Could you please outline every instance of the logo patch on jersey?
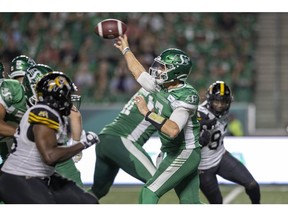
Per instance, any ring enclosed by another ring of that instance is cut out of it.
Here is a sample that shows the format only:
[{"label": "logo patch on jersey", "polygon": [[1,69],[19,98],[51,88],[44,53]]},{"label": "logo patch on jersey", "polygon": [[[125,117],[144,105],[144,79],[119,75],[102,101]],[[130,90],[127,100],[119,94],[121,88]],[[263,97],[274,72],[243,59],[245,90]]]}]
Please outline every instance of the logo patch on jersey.
[{"label": "logo patch on jersey", "polygon": [[1,92],[2,96],[6,99],[4,100],[11,101],[12,99],[12,95],[9,89],[10,88],[1,88]]},{"label": "logo patch on jersey", "polygon": [[193,103],[197,102],[198,98],[198,96],[196,95],[188,95],[190,96],[186,96],[188,97],[184,100],[189,103]]},{"label": "logo patch on jersey", "polygon": [[40,111],[38,114],[38,116],[48,118],[48,112],[46,111]]}]

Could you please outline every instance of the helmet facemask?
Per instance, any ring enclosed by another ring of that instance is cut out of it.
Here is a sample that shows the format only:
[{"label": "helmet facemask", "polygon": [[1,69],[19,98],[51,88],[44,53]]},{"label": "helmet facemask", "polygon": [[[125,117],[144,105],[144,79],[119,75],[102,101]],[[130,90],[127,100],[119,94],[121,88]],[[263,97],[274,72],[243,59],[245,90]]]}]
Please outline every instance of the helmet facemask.
[{"label": "helmet facemask", "polygon": [[71,96],[71,100],[73,103],[73,105],[78,109],[76,110],[80,110],[81,104],[81,96],[76,94],[72,94]]},{"label": "helmet facemask", "polygon": [[167,82],[167,81],[171,82],[175,80],[174,79],[170,80],[169,77],[169,72],[176,68],[171,64],[167,64],[161,60],[160,56],[156,58],[155,58],[153,63],[149,69],[149,71],[150,75],[154,77],[159,85],[161,85]]}]

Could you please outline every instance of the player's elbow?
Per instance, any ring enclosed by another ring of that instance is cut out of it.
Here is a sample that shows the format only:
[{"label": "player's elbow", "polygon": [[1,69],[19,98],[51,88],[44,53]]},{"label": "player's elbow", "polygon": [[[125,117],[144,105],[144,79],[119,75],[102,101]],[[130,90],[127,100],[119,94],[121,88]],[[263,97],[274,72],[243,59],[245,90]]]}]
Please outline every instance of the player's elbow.
[{"label": "player's elbow", "polygon": [[42,156],[44,163],[45,163],[50,166],[54,166],[55,165],[57,161],[49,154],[46,154],[42,155]]},{"label": "player's elbow", "polygon": [[180,132],[179,128],[177,127],[169,127],[166,134],[170,137],[169,138],[173,139],[177,137]]}]

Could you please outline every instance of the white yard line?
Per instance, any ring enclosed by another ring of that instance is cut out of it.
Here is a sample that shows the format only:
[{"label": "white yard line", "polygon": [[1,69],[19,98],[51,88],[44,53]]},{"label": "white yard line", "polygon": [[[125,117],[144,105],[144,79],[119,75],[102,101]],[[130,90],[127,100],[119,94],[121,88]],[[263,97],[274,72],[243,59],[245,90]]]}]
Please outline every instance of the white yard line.
[{"label": "white yard line", "polygon": [[230,192],[227,196],[223,198],[223,204],[228,204],[232,202],[240,193],[244,191],[244,188],[241,186],[239,186],[237,187]]}]

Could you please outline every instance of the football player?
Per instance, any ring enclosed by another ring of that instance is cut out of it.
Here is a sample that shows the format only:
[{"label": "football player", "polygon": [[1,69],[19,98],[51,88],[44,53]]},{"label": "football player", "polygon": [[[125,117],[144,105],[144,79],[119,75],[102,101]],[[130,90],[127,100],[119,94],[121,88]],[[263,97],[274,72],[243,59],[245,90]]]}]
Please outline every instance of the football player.
[{"label": "football player", "polygon": [[145,120],[151,123],[157,130],[162,144],[161,151],[165,153],[165,157],[160,164],[152,178],[147,181],[142,188],[140,198],[140,203],[147,204],[157,204],[160,198],[171,189],[175,189],[177,195],[181,203],[200,203],[199,192],[199,183],[198,166],[200,161],[199,126],[196,113],[199,101],[199,96],[197,92],[186,80],[191,71],[192,65],[191,60],[187,54],[181,50],[173,48],[164,50],[154,61],[150,68],[148,73],[132,52],[129,47],[127,35],[122,35],[116,40],[114,46],[122,52],[129,69],[135,78],[144,89],[152,94],[154,110],[149,110],[147,103],[141,95],[135,96],[135,102],[141,114],[145,116]]},{"label": "football player", "polygon": [[24,76],[24,80],[22,84],[15,79],[0,79],[0,123],[0,153],[3,161],[6,159],[10,151],[13,140],[13,136],[20,121],[23,115],[29,106],[35,104],[34,88],[37,81],[46,73],[53,70],[49,66],[43,65],[33,65],[30,71],[26,69],[27,70]]},{"label": "football player", "polygon": [[226,150],[223,142],[229,120],[229,116],[228,116],[231,103],[233,99],[232,92],[226,83],[222,81],[215,81],[208,89],[206,95],[206,100],[198,107],[198,119],[201,125],[201,133],[200,144],[202,145],[201,154],[201,161],[199,166],[200,178],[200,186],[201,190],[211,204],[222,204],[223,200],[217,180],[217,174],[225,179],[243,186],[252,203],[255,204],[260,204],[260,190],[259,185],[245,166],[241,162],[231,155],[231,153]]},{"label": "football player", "polygon": [[156,130],[157,129],[144,119],[143,115],[140,114],[135,103],[134,98],[138,95],[142,94],[148,104],[149,109],[153,110],[153,97],[145,89],[141,88],[124,106],[122,110],[114,120],[114,121],[104,127],[99,134],[100,143],[96,145],[96,159],[94,173],[94,179],[92,187],[92,191],[99,199],[106,195],[111,187],[120,168],[121,168],[127,173],[144,183],[148,181],[156,171],[155,165],[148,154],[143,148],[143,146],[149,138],[153,135]]},{"label": "football player", "polygon": [[[32,66],[27,69],[23,79],[22,83],[24,87],[28,105],[30,107],[36,104],[37,100],[36,101],[36,96],[35,87],[37,83],[42,77],[44,75],[54,70],[50,66],[42,64],[37,64]],[[72,124],[69,128],[73,128],[71,135],[74,140],[79,140],[81,135],[82,127],[82,119],[80,111],[79,113],[80,101],[81,97],[77,95],[72,95],[71,98],[74,104],[79,103],[79,107],[73,106],[71,110],[71,114],[69,116],[69,125]],[[71,179],[76,182],[76,184],[82,187],[84,186],[82,181],[80,172],[75,165],[73,159],[68,160],[63,162],[56,165],[56,171],[65,177]]]},{"label": "football player", "polygon": [[31,58],[25,55],[20,55],[18,56],[17,56],[11,61],[10,74],[8,74],[9,78],[18,80],[21,84],[22,83],[24,76],[28,68],[29,68],[32,66],[36,65],[36,62]]},{"label": "football player", "polygon": [[37,103],[26,111],[15,134],[15,141],[11,151],[1,170],[0,179],[0,197],[5,203],[20,204],[40,204],[98,204],[98,199],[93,195],[88,193],[78,186],[72,181],[58,174],[55,170],[55,164],[68,160],[81,151],[99,142],[98,136],[95,133],[82,131],[80,139],[74,145],[66,146],[68,122],[68,117],[70,114],[73,104],[71,100],[71,95],[76,89],[74,84],[63,72],[51,72],[44,75],[36,85]]}]

